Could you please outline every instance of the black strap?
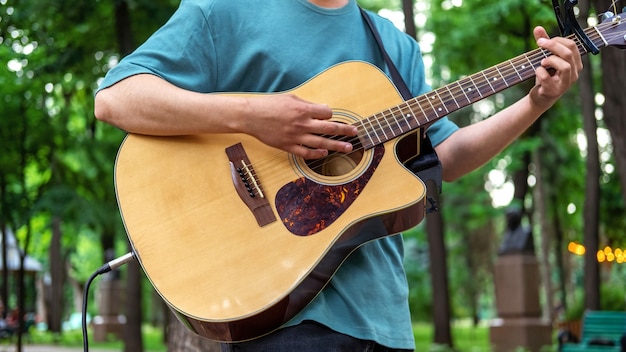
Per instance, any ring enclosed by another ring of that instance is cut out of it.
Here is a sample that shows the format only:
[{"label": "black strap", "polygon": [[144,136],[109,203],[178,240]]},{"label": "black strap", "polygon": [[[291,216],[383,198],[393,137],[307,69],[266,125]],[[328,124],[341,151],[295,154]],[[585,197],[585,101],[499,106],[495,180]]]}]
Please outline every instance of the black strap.
[{"label": "black strap", "polygon": [[578,0],[565,0],[563,4],[565,12],[563,15],[561,12],[561,7],[558,0],[552,0],[552,3],[558,25],[562,36],[568,36],[573,33],[581,42],[587,51],[595,55],[600,52],[597,47],[580,26],[580,25],[577,21],[574,11],[574,7],[578,2]]},{"label": "black strap", "polygon": [[391,76],[392,80],[396,86],[404,100],[409,100],[413,97],[408,87],[391,59],[386,51],[384,47],[378,31],[366,11],[360,8],[363,18],[368,25],[379,47]]},{"label": "black strap", "polygon": [[[442,186],[442,178],[441,165],[437,155],[426,133],[423,133],[419,156],[408,161],[405,166],[425,182],[429,180],[434,181],[437,187],[437,190],[440,194]],[[360,8],[362,16],[369,27],[379,47],[391,76],[392,81],[405,101],[413,98],[412,94],[409,89],[404,80],[386,51],[384,47],[378,31],[366,11]],[[437,210],[435,204],[431,204],[430,211]]]}]

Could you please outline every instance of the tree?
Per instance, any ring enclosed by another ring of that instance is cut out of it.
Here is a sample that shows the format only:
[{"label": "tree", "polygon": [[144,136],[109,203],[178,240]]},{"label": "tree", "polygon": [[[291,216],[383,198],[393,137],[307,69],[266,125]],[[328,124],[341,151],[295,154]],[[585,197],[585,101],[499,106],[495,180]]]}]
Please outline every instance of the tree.
[{"label": "tree", "polygon": [[[626,201],[626,142],[624,136],[626,133],[626,125],[622,117],[626,111],[625,90],[618,88],[623,86],[624,78],[626,75],[626,52],[613,47],[609,47],[602,50],[600,57],[600,66],[602,74],[602,93],[604,94],[603,117],[606,124],[611,134],[611,138],[613,145],[617,170],[620,180],[623,197]],[[612,11],[619,14],[616,3],[604,0],[595,0],[593,4],[597,12]]]},{"label": "tree", "polygon": [[[444,237],[444,222],[441,214],[437,209],[426,214],[426,231],[428,238],[429,245],[431,274],[430,277],[432,290],[434,333],[434,343],[445,345],[452,347],[453,345],[450,323],[451,319],[451,314],[449,292],[448,277],[447,254]],[[404,15],[405,32],[417,40],[417,29],[414,21],[413,0],[402,0],[402,7]],[[435,202],[438,208],[440,200],[438,185],[435,180],[431,182],[427,182],[427,197]]]},{"label": "tree", "polygon": [[203,352],[220,352],[221,350],[220,345],[212,341],[206,339],[195,334],[185,326],[172,314],[169,319],[170,323],[168,326],[168,342],[167,340],[168,351]]},{"label": "tree", "polygon": [[[69,1],[51,1],[21,2],[17,0],[3,2],[0,24],[0,57],[9,64],[0,69],[1,90],[4,101],[1,108],[4,118],[0,121],[2,144],[1,210],[3,227],[9,225],[16,230],[19,239],[26,244],[35,236],[33,248],[51,269],[53,299],[47,323],[50,329],[61,333],[61,323],[68,313],[64,307],[66,267],[69,258],[77,254],[75,245],[79,234],[98,233],[102,248],[101,259],[107,249],[114,248],[122,233],[122,226],[117,212],[113,184],[113,161],[123,134],[109,126],[96,124],[93,115],[93,88],[114,57],[112,27],[107,29],[107,20],[113,12],[113,2]],[[146,1],[148,16],[164,12],[153,2]],[[140,27],[139,35],[145,38],[147,30],[153,31],[156,24]],[[94,271],[103,261],[95,259]]]},{"label": "tree", "polygon": [[[600,187],[600,170],[599,153],[597,139],[597,124],[595,116],[595,111],[593,73],[593,68],[590,57],[583,57],[585,68],[580,77],[579,81],[585,134],[587,141],[586,169],[587,173],[585,191],[585,199],[583,212],[584,222],[584,243],[586,248],[594,249],[599,247],[599,221]],[[585,276],[586,308],[595,310],[600,308],[600,283],[599,266],[595,254],[595,250],[588,250],[585,255]],[[589,15],[590,3],[586,1],[580,3],[579,25],[584,26]]]}]

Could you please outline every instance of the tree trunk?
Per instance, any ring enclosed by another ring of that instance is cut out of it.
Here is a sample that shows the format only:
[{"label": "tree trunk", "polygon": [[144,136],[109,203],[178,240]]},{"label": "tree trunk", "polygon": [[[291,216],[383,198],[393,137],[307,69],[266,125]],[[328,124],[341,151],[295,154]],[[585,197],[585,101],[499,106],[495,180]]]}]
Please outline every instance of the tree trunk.
[{"label": "tree trunk", "polygon": [[[600,281],[599,264],[596,257],[596,252],[599,247],[599,231],[600,173],[599,150],[597,139],[597,123],[595,117],[595,109],[592,68],[589,57],[582,57],[585,68],[581,73],[579,80],[580,93],[582,108],[584,129],[587,142],[586,171],[587,170],[585,190],[585,198],[583,210],[583,221],[584,245],[586,249],[584,267],[585,308],[591,310],[600,309]],[[588,17],[590,4],[587,0],[579,5],[581,21]],[[606,71],[605,80],[613,75]],[[602,53],[603,63],[605,52]],[[622,183],[623,190],[626,183]],[[621,174],[626,176],[622,169]],[[622,64],[622,70],[626,67]],[[617,71],[614,76],[618,76]]]},{"label": "tree trunk", "polygon": [[203,338],[195,334],[188,329],[171,313],[169,320],[170,322],[168,332],[168,339],[167,344],[168,348],[168,352],[221,352],[220,344]]},{"label": "tree trunk", "polygon": [[[433,301],[434,343],[446,345],[452,347],[453,343],[450,324],[451,316],[450,300],[448,289],[447,254],[444,238],[443,223],[442,215],[438,210],[426,215],[426,228],[429,245],[431,272],[431,281]],[[413,10],[414,0],[402,0],[405,26],[405,32],[413,38],[417,38],[417,31],[414,20],[414,12]],[[438,190],[436,185],[431,183],[427,188],[428,196],[438,202],[439,198]]]},{"label": "tree trunk", "polygon": [[599,247],[599,213],[600,191],[599,181],[600,177],[599,150],[597,142],[597,126],[594,112],[595,108],[593,97],[591,66],[588,58],[584,58],[586,69],[582,73],[580,83],[585,135],[587,140],[586,170],[585,197],[583,211],[583,228],[584,238],[583,242],[586,249],[584,257],[584,275],[585,309],[596,310],[600,309],[600,281],[599,264],[596,257],[596,253]]},{"label": "tree trunk", "polygon": [[402,0],[402,6],[404,15],[405,31],[407,34],[414,38],[417,38],[417,32],[414,19],[414,12],[413,10],[414,0]]},{"label": "tree trunk", "polygon": [[55,215],[52,220],[52,237],[50,245],[49,257],[51,282],[50,293],[50,305],[47,307],[48,311],[48,330],[54,333],[61,333],[64,296],[65,264],[64,263],[65,259],[61,252],[61,241],[62,235],[61,224],[61,220],[59,216]]},{"label": "tree trunk", "polygon": [[[536,183],[534,190],[533,204],[536,211],[534,220],[539,223],[539,234],[541,250],[540,255],[538,259],[541,267],[540,273],[543,284],[543,288],[545,291],[545,306],[547,310],[543,312],[549,317],[554,317],[554,309],[553,294],[554,290],[551,279],[552,275],[552,267],[549,259],[551,251],[551,238],[552,230],[548,216],[548,192],[544,187],[546,176],[543,175],[543,162],[540,157],[541,152],[540,150],[533,153],[535,169]],[[552,204],[553,208],[556,205]]]},{"label": "tree trunk", "polygon": [[132,30],[132,26],[128,2],[127,0],[120,0],[115,2],[115,24],[117,40],[121,56],[125,56],[135,49],[134,39]]},{"label": "tree trunk", "polygon": [[9,290],[8,281],[9,277],[7,261],[7,248],[8,218],[9,214],[8,210],[7,191],[7,181],[3,173],[0,173],[0,234],[2,235],[0,247],[2,259],[1,261],[2,269],[1,273],[2,281],[0,288],[0,319],[6,319],[7,314],[8,296]]},{"label": "tree trunk", "polygon": [[[448,279],[447,258],[447,253],[444,238],[444,228],[442,215],[440,211],[434,211],[426,215],[426,228],[429,246],[430,263],[431,269],[430,275],[432,288],[433,310],[434,334],[434,343],[453,347],[453,343],[450,324],[451,316]],[[429,181],[427,187],[427,197],[431,198],[439,203],[439,196],[437,188],[433,181]]]},{"label": "tree trunk", "polygon": [[[125,345],[124,352],[136,352],[143,351],[143,340],[141,332],[142,314],[142,296],[141,279],[142,275],[140,267],[136,261],[132,261],[127,266],[127,278],[126,282],[127,294],[126,314],[127,318],[124,336]],[[115,1],[115,28],[118,46],[122,57],[127,55],[135,49],[129,5],[127,0]]]},{"label": "tree trunk", "polygon": [[2,224],[3,227],[0,230],[2,233],[2,255],[2,283],[0,296],[1,304],[0,318],[6,319],[9,307],[8,306],[9,302],[8,297],[9,299],[9,274],[7,260],[7,239],[8,229],[6,228],[6,224]]},{"label": "tree trunk", "polygon": [[604,120],[610,132],[612,139],[617,172],[620,179],[623,199],[626,203],[626,121],[623,116],[626,116],[626,89],[622,88],[626,79],[626,52],[613,48],[604,48],[601,54],[601,67],[603,74],[603,92],[605,97],[605,101],[603,109],[604,115]]},{"label": "tree trunk", "polygon": [[[552,249],[553,254],[555,257],[555,269],[557,272],[558,279],[559,303],[563,309],[567,309],[567,298],[568,300],[567,291],[568,293],[567,287],[566,272],[563,258],[566,253],[564,243],[564,233],[556,206],[556,196],[553,191],[552,196],[553,199],[552,204],[552,212],[554,235],[554,245]],[[555,317],[557,313],[555,309],[557,305],[550,305],[551,313],[550,317]]]},{"label": "tree trunk", "polygon": [[142,276],[138,261],[134,260],[127,264],[127,285],[126,325],[124,332],[124,352],[139,352],[144,350],[141,328],[142,322]]}]

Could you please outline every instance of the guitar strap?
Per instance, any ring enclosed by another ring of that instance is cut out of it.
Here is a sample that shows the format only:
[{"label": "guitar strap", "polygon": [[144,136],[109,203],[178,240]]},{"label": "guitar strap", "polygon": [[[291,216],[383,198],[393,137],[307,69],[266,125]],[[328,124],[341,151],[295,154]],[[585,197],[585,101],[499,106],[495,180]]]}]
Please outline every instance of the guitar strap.
[{"label": "guitar strap", "polygon": [[[407,161],[404,165],[415,174],[426,184],[430,181],[434,181],[438,192],[441,193],[442,183],[442,178],[441,165],[437,155],[424,129],[422,132],[420,148],[418,156]],[[387,53],[383,45],[382,40],[375,26],[366,11],[360,8],[362,16],[369,27],[380,49],[391,76],[392,81],[405,101],[414,98],[405,82]],[[426,211],[429,212],[438,210],[436,205],[430,198],[431,208]]]}]

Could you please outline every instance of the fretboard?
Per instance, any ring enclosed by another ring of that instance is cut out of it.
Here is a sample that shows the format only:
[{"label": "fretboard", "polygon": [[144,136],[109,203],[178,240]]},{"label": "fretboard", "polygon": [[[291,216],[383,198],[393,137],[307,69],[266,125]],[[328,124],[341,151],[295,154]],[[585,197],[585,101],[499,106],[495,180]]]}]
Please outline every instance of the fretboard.
[{"label": "fretboard", "polygon": [[[538,48],[534,50],[504,62],[417,97],[408,100],[398,105],[377,113],[356,123],[358,130],[358,136],[364,148],[368,149],[421,127],[425,126],[451,113],[522,82],[535,76],[535,70],[540,66],[543,59],[552,55],[550,51]],[[603,37],[600,26],[587,28],[585,32],[598,48],[606,46],[606,41]],[[580,54],[586,54],[587,50],[574,34],[567,38],[576,41]]]}]

